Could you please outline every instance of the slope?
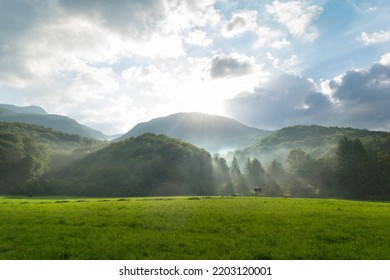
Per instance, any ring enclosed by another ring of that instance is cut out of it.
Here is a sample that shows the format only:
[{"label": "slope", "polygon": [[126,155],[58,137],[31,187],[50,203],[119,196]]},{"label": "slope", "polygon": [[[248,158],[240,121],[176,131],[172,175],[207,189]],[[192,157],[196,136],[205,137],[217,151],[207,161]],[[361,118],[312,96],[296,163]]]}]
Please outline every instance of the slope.
[{"label": "slope", "polygon": [[302,125],[287,127],[273,132],[261,138],[259,138],[246,148],[236,151],[234,155],[243,163],[249,155],[251,157],[256,157],[262,160],[262,162],[271,162],[274,158],[282,163],[291,149],[300,149],[308,153],[315,158],[317,158],[331,155],[336,147],[338,142],[344,137],[351,138],[360,138],[366,145],[373,147],[375,146],[379,148],[381,140],[385,141],[390,135],[388,132],[372,131],[360,129],[337,127],[326,127],[315,125],[308,126]]}]

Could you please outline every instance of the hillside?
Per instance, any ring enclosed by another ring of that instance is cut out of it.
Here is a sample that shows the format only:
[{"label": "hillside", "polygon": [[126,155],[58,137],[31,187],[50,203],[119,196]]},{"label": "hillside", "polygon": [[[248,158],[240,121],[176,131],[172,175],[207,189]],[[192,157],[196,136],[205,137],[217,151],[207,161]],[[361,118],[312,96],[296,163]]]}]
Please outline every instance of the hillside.
[{"label": "hillside", "polygon": [[74,120],[65,116],[49,114],[43,109],[37,106],[19,107],[12,105],[0,104],[0,122],[18,122],[32,124],[49,128],[70,134],[76,134],[80,135],[84,137],[91,138],[99,140],[106,140],[107,136],[102,133],[87,126],[80,124]]},{"label": "hillside", "polygon": [[33,183],[48,172],[53,172],[60,169],[85,155],[102,147],[105,143],[92,139],[85,138],[78,135],[72,135],[46,128],[30,124],[20,123],[8,123],[0,122],[0,193],[6,193],[17,194],[21,193],[28,194],[38,194],[42,193],[34,188],[28,192],[25,188],[30,188],[29,184]]},{"label": "hillside", "polygon": [[371,148],[377,147],[385,150],[387,146],[380,143],[390,137],[390,133],[386,132],[349,128],[335,127],[326,127],[315,125],[307,126],[299,125],[297,126],[287,127],[273,132],[263,137],[259,138],[246,148],[236,151],[234,155],[243,162],[248,156],[257,157],[264,162],[269,162],[275,159],[283,162],[290,150],[295,149],[300,149],[306,152],[315,158],[327,156],[331,156],[339,141],[344,137],[352,139],[356,137],[360,139]]},{"label": "hillside", "polygon": [[43,146],[50,152],[57,153],[61,152],[66,153],[70,153],[75,150],[79,150],[84,148],[88,148],[101,145],[100,141],[94,140],[95,139],[86,138],[76,134],[69,134],[49,128],[44,127],[32,124],[21,123],[13,122],[8,123],[6,122],[0,122],[0,131],[1,135],[8,134],[14,134],[20,137],[25,138],[29,138],[38,144]]},{"label": "hillside", "polygon": [[53,194],[100,196],[131,196],[176,195],[200,195],[213,193],[211,158],[210,154],[194,146],[163,135],[145,134],[141,136],[114,143],[83,158],[74,162],[60,171],[50,175],[44,184],[46,191]]},{"label": "hillside", "polygon": [[197,113],[178,113],[163,117],[157,118],[150,121],[138,124],[128,132],[118,139],[121,140],[131,137],[138,136],[144,133],[149,133],[162,134],[185,141],[197,146],[205,149],[210,152],[222,152],[249,145],[254,137],[267,134],[269,132],[262,130],[247,126],[232,119],[220,116]]}]

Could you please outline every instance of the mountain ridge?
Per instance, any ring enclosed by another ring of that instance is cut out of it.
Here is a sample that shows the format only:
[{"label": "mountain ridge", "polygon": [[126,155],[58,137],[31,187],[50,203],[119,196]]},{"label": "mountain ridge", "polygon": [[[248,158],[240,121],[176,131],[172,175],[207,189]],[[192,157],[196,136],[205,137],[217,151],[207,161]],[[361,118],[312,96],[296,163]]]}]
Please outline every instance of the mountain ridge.
[{"label": "mountain ridge", "polygon": [[220,152],[224,150],[230,150],[245,146],[252,142],[253,137],[265,135],[270,132],[247,126],[233,119],[217,115],[213,115],[196,112],[181,112],[162,117],[155,118],[149,121],[140,123],[135,126],[121,137],[115,140],[123,140],[130,137],[135,137],[147,133],[162,134],[188,142],[194,145],[205,149],[211,152]]},{"label": "mountain ridge", "polygon": [[56,130],[66,133],[71,134],[76,134],[80,135],[84,137],[91,138],[98,140],[107,140],[109,137],[105,135],[101,132],[79,123],[75,120],[66,116],[59,115],[55,114],[49,114],[42,108],[34,105],[25,107],[19,107],[14,105],[4,104],[0,104],[0,121],[5,122],[17,122],[37,125]]},{"label": "mountain ridge", "polygon": [[[378,139],[382,139],[386,143],[386,138],[390,136],[390,132],[380,131],[373,131],[365,129],[361,129],[348,127],[331,126],[311,125],[294,125],[276,130],[261,138],[256,139],[248,146],[230,153],[226,158],[231,159],[235,156],[242,164],[249,157],[256,157],[267,163],[274,159],[276,159],[282,162],[290,150],[297,149],[303,150],[315,158],[323,157],[332,155],[339,141],[345,137],[351,139],[361,139],[367,145],[371,147],[379,145]],[[386,145],[382,144],[381,148],[387,150]]]}]

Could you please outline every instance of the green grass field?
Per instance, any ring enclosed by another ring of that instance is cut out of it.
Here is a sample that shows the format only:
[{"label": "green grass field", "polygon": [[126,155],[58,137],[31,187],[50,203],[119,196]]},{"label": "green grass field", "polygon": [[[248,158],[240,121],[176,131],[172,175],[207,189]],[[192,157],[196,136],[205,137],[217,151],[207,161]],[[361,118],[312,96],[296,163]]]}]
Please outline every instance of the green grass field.
[{"label": "green grass field", "polygon": [[0,259],[282,259],[390,259],[390,203],[346,201],[336,200],[272,198],[254,197],[199,197],[99,199],[79,198],[19,198],[1,197],[0,202]]}]

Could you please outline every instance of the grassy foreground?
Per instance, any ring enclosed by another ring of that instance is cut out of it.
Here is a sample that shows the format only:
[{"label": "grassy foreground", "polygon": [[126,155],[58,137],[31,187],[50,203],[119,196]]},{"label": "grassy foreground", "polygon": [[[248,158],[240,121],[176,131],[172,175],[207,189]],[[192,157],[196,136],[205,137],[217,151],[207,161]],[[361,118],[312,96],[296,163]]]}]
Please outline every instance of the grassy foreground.
[{"label": "grassy foreground", "polygon": [[256,197],[225,197],[123,198],[98,199],[70,198],[12,198],[2,197],[0,201],[0,259],[390,259],[390,203],[364,202],[333,200],[268,198]]}]

